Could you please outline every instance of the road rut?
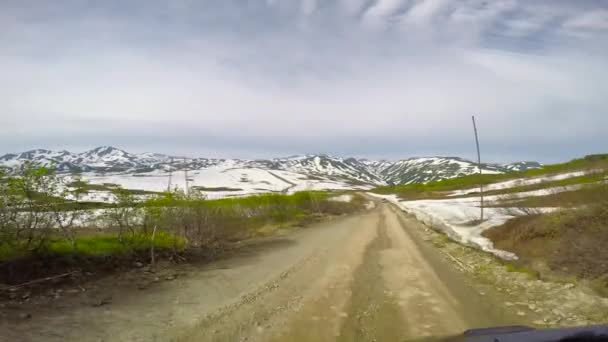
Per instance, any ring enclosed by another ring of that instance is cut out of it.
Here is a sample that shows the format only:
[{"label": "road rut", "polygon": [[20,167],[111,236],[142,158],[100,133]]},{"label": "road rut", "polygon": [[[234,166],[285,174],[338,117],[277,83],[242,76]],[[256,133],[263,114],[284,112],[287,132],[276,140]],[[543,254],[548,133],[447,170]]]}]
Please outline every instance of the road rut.
[{"label": "road rut", "polygon": [[465,329],[497,325],[518,324],[517,319],[506,314],[495,304],[491,294],[481,295],[470,286],[469,281],[416,233],[423,227],[419,223],[385,204],[367,212],[337,219],[294,231],[281,236],[263,239],[251,244],[237,255],[188,272],[188,276],[134,293],[116,288],[111,304],[100,307],[85,305],[78,307],[42,309],[26,322],[10,326],[0,326],[0,335],[11,341],[311,341],[398,341],[440,337],[462,333]]}]

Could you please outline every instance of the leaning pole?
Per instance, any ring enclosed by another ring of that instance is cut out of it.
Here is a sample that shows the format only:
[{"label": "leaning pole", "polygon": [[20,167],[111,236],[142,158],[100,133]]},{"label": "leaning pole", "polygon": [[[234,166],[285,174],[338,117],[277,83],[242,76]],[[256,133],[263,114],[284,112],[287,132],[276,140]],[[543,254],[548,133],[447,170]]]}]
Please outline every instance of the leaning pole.
[{"label": "leaning pole", "polygon": [[479,142],[476,124],[474,115],[473,117],[472,115],[472,119],[475,137],[476,146],[477,150],[478,164],[478,169],[480,177],[479,176],[480,196],[480,221],[484,221],[484,208],[483,185],[483,181],[481,176],[482,174],[481,162],[480,153]]}]

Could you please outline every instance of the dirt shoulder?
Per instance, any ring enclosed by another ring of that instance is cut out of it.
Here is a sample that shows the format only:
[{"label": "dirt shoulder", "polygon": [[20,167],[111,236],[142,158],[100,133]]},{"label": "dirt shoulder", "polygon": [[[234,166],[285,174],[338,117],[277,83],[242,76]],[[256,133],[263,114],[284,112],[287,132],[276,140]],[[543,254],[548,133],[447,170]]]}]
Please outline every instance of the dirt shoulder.
[{"label": "dirt shoulder", "polygon": [[[505,309],[516,313],[526,325],[541,328],[591,325],[592,324],[606,324],[608,320],[608,299],[597,294],[595,290],[584,282],[571,281],[567,278],[554,278],[550,277],[540,278],[535,274],[531,274],[527,269],[514,267],[511,263],[506,263],[491,255],[449,240],[443,235],[423,225],[418,231],[423,239],[436,250],[441,253],[470,280],[471,284],[481,293],[498,292],[493,296],[502,301],[498,305]],[[400,214],[406,220],[414,220],[405,214]]]}]

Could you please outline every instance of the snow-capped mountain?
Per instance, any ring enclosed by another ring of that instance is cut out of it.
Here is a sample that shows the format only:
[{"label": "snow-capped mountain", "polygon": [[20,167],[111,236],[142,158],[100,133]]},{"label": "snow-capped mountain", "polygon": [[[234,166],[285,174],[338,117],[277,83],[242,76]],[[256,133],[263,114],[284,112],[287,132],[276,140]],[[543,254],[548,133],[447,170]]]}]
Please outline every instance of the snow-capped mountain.
[{"label": "snow-capped mountain", "polygon": [[[364,159],[346,158],[324,155],[311,155],[259,160],[188,158],[176,157],[155,153],[132,154],[110,146],[104,146],[80,153],[39,149],[15,154],[7,154],[0,157],[0,165],[13,172],[17,172],[21,166],[27,163],[55,168],[58,173],[71,174],[79,174],[95,183],[104,184],[119,184],[126,188],[160,191],[171,186],[183,186],[176,176],[169,180],[172,174],[188,170],[188,185],[202,189],[231,189],[227,191],[255,192],[268,191],[290,191],[310,189],[332,189],[369,188],[381,185],[419,183],[462,176],[478,172],[478,166],[471,161],[454,157],[439,157],[413,158],[396,161],[375,161]],[[483,164],[482,168],[484,173],[499,173],[541,167],[537,162],[520,162],[511,164]]]},{"label": "snow-capped mountain", "polygon": [[507,164],[503,164],[502,167],[503,168],[510,171],[525,171],[530,169],[534,169],[541,168],[542,164],[539,163],[534,161],[521,161],[523,162],[518,162]]}]

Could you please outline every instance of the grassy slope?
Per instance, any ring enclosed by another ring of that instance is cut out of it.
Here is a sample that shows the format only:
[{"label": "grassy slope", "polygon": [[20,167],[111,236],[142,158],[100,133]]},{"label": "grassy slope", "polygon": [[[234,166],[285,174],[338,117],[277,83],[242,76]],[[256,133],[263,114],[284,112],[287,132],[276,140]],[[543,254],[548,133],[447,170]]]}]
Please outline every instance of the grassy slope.
[{"label": "grassy slope", "polygon": [[[608,294],[608,249],[604,247],[608,244],[608,197],[604,197],[603,201],[575,209],[556,212],[548,214],[522,216],[511,220],[502,226],[491,228],[483,234],[492,240],[498,248],[515,252],[519,257],[519,267],[532,270],[542,277],[565,277],[572,281],[584,279],[592,281],[597,288]],[[604,188],[604,194],[608,196],[608,188]]]},{"label": "grassy slope", "polygon": [[[473,189],[477,187],[481,184],[487,185],[493,183],[522,178],[529,178],[576,171],[600,169],[608,170],[608,154],[602,154],[598,155],[593,155],[563,163],[550,165],[546,165],[539,169],[535,169],[522,172],[512,172],[501,174],[493,174],[471,175],[422,184],[412,184],[392,186],[380,187],[373,190],[374,192],[382,194],[396,194],[403,199],[426,199],[441,198],[445,197],[445,193],[449,191],[465,189]],[[555,181],[553,186],[561,186],[571,184],[577,184],[592,181],[589,177],[583,176],[573,180]],[[533,185],[535,186],[522,187],[519,191],[535,190],[544,186],[542,185]],[[503,190],[502,193],[508,193],[511,190]],[[547,181],[545,187],[550,186]],[[578,183],[568,183],[570,182],[580,182]],[[496,194],[501,193],[497,190]]]},{"label": "grassy slope", "polygon": [[[115,189],[119,188],[119,185],[110,183],[96,184],[80,181],[76,181],[71,183],[67,184],[68,186],[73,187],[77,187],[86,192],[91,191],[103,191],[110,192]],[[162,194],[159,192],[151,191],[147,190],[135,189],[123,189],[126,191],[134,195],[141,195]]]}]

